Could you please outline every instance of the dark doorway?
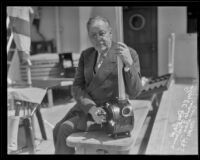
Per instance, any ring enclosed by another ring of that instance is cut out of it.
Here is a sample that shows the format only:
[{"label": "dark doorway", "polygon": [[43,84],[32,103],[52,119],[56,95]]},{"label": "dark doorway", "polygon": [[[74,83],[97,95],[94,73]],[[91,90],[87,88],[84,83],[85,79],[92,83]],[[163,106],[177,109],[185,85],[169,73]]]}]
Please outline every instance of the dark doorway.
[{"label": "dark doorway", "polygon": [[192,7],[188,6],[187,9],[187,33],[197,33],[197,19],[199,11],[198,12],[199,8],[197,7]]},{"label": "dark doorway", "polygon": [[128,45],[136,50],[138,54],[140,62],[141,71],[141,75],[147,77],[155,77],[158,75],[157,70],[158,72],[157,65],[158,67],[157,44],[157,7],[146,7],[138,6],[136,7],[123,7],[123,22],[124,38],[124,42]]}]

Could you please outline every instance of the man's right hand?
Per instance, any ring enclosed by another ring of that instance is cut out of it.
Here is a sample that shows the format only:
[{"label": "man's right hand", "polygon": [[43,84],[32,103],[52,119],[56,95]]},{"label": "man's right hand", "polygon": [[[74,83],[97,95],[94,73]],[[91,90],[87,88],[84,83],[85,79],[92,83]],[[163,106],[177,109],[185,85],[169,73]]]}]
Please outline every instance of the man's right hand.
[{"label": "man's right hand", "polygon": [[101,124],[105,122],[106,122],[106,113],[104,109],[100,107],[93,106],[89,111],[89,112],[91,115],[93,119],[97,124]]}]

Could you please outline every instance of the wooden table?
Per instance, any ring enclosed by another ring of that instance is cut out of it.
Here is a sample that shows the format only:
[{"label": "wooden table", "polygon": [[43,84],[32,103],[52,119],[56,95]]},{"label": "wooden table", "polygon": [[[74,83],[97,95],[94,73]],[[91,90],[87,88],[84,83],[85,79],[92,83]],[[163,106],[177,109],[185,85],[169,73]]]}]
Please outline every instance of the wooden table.
[{"label": "wooden table", "polygon": [[[32,82],[31,86],[35,88],[38,88],[46,90],[47,94],[48,106],[51,107],[54,105],[53,99],[53,95],[52,90],[56,88],[65,87],[70,87],[71,97],[72,95],[72,89],[71,87],[73,83],[74,79],[75,78],[60,78],[62,77],[58,78],[48,77],[49,78],[37,79],[32,79]],[[23,81],[17,81],[13,86],[16,88],[21,88],[28,87],[27,83]],[[31,98],[30,96],[29,98]]]},{"label": "wooden table", "polygon": [[76,154],[127,154],[131,154],[132,147],[134,147],[137,138],[140,131],[142,127],[149,110],[151,107],[151,101],[139,100],[132,100],[130,101],[134,109],[135,119],[135,123],[134,128],[131,133],[131,137],[121,138],[117,139],[113,139],[103,132],[84,132],[74,133],[67,138],[67,145],[71,146],[76,148]]},{"label": "wooden table", "polygon": [[168,91],[164,92],[156,117],[152,130],[152,131],[146,151],[146,154],[198,154],[198,143],[197,122],[198,124],[197,117],[197,84],[190,83],[186,84],[174,83],[174,80]]},{"label": "wooden table", "polygon": [[71,97],[72,95],[72,89],[71,87],[73,83],[74,78],[50,78],[50,77],[47,79],[36,79],[32,80],[32,86],[42,88],[47,89],[48,106],[51,107],[54,105],[53,98],[52,90],[56,88],[63,87],[70,87]]}]

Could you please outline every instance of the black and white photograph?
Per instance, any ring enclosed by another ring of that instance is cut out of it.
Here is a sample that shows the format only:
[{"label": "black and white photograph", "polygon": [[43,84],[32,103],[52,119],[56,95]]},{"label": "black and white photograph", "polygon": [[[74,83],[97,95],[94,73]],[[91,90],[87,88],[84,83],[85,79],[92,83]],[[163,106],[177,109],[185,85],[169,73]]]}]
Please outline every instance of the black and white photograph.
[{"label": "black and white photograph", "polygon": [[98,155],[102,154],[121,155],[198,155],[198,111],[199,77],[198,46],[197,41],[198,37],[197,26],[198,6],[165,6],[127,5],[113,6],[33,6],[6,5],[5,21],[7,33],[7,143],[7,155]]}]

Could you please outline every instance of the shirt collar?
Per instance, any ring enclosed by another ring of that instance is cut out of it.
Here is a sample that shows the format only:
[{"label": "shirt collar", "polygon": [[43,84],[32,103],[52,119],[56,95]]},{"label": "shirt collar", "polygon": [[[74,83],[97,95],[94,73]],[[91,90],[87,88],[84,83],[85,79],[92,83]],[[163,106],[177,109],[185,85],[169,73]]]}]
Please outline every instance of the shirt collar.
[{"label": "shirt collar", "polygon": [[[106,57],[109,51],[109,50],[102,55],[104,57]],[[97,50],[98,56],[98,60],[99,58],[101,55],[102,54],[98,51]]]}]

